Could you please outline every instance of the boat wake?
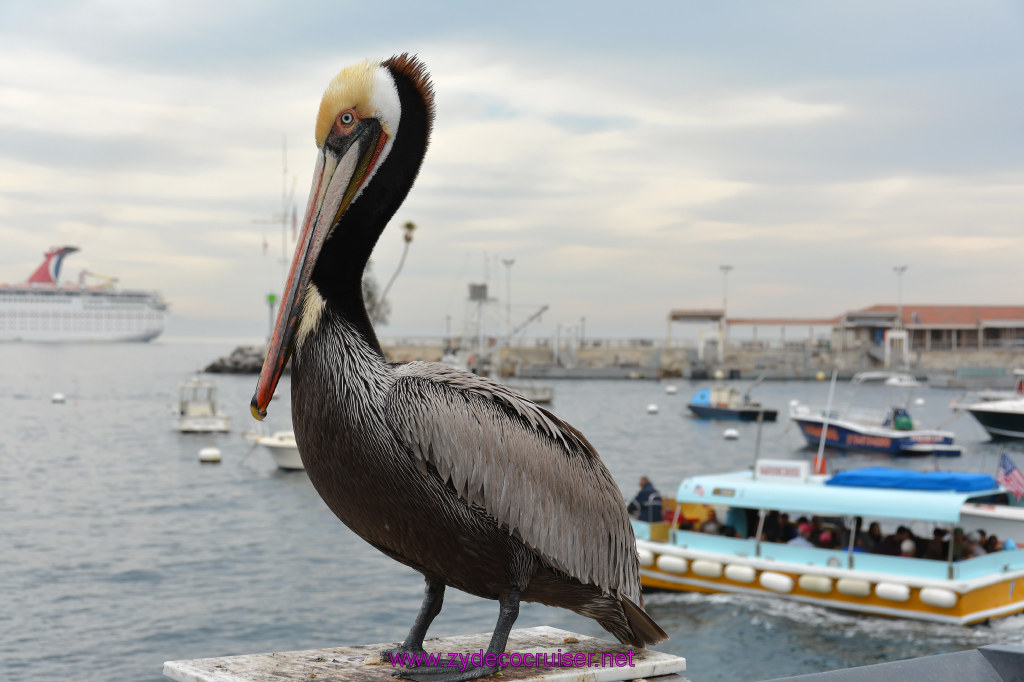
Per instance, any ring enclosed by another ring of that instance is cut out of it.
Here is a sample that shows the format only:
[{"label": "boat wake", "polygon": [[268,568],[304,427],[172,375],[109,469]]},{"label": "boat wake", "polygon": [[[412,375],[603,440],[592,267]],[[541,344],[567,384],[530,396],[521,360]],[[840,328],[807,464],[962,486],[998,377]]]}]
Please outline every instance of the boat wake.
[{"label": "boat wake", "polygon": [[885,640],[894,644],[904,643],[911,652],[914,646],[926,645],[930,649],[950,649],[970,648],[993,644],[1011,644],[1024,645],[1024,614],[998,619],[984,624],[963,626],[904,619],[895,619],[847,612],[775,598],[723,593],[707,594],[659,592],[645,595],[645,606],[664,627],[672,618],[675,607],[684,607],[688,617],[704,619],[726,611],[741,612],[753,627],[765,630],[818,631],[833,637]]}]

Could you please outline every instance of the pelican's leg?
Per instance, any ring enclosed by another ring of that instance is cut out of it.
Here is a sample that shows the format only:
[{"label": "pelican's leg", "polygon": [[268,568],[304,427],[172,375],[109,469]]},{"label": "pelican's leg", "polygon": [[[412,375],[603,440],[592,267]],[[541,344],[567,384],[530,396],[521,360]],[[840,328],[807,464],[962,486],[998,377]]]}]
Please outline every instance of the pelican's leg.
[{"label": "pelican's leg", "polygon": [[392,662],[391,655],[397,655],[408,654],[412,655],[425,653],[423,643],[427,630],[442,608],[445,587],[444,583],[426,578],[426,582],[422,604],[412,627],[402,645],[381,651],[380,658],[382,662]]},{"label": "pelican's leg", "polygon": [[[394,675],[420,682],[463,682],[480,678],[501,670],[499,664],[476,666],[459,667],[446,666],[446,662],[441,662],[441,667],[408,669],[397,671]],[[485,657],[496,661],[500,655],[504,653],[510,631],[519,614],[520,590],[513,587],[506,598],[499,600],[500,606],[499,617],[492,635]]]}]

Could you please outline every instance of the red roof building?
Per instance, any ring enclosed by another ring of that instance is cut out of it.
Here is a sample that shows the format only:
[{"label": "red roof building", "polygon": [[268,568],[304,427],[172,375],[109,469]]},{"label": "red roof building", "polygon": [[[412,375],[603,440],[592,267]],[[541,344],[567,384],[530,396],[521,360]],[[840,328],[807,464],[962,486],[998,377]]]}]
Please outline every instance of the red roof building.
[{"label": "red roof building", "polygon": [[909,347],[914,350],[1003,349],[1024,349],[1024,306],[962,305],[929,305],[903,304],[901,317],[895,305],[885,304],[845,313],[839,320],[840,344],[847,348],[868,343],[876,345],[883,343],[886,332],[901,327],[908,332]]}]

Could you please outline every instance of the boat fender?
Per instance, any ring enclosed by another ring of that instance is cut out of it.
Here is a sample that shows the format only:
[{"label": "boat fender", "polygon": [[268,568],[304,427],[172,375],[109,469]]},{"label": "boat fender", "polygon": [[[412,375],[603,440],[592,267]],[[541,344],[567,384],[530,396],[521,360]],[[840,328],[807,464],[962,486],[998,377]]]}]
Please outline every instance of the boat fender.
[{"label": "boat fender", "polygon": [[864,597],[870,595],[871,591],[871,586],[868,581],[854,578],[840,578],[836,584],[836,589],[841,593],[850,596]]},{"label": "boat fender", "polygon": [[760,584],[764,587],[775,592],[784,593],[790,592],[793,588],[794,582],[790,576],[772,571],[766,571],[761,573],[759,580]]},{"label": "boat fender", "polygon": [[653,565],[655,560],[654,554],[649,550],[638,548],[637,552],[639,560],[639,565],[642,567],[649,567]]},{"label": "boat fender", "polygon": [[950,590],[944,588],[930,587],[925,587],[920,590],[919,596],[923,603],[940,608],[950,608],[956,605],[958,597],[956,593]]},{"label": "boat fender", "polygon": [[907,585],[885,582],[880,582],[875,587],[875,594],[880,598],[890,601],[904,602],[908,600],[910,595],[910,589]]},{"label": "boat fender", "polygon": [[798,580],[798,584],[800,588],[806,591],[824,594],[831,592],[833,585],[832,579],[825,576],[815,575],[802,575]]},{"label": "boat fender", "polygon": [[667,555],[662,555],[657,558],[656,564],[657,568],[667,573],[682,574],[688,570],[689,562],[685,558]]},{"label": "boat fender", "polygon": [[716,578],[722,577],[723,565],[719,562],[701,559],[692,562],[691,567],[692,572],[703,577]]},{"label": "boat fender", "polygon": [[756,571],[753,567],[735,564],[731,564],[726,566],[724,571],[725,577],[736,582],[747,583],[752,583],[756,577]]}]

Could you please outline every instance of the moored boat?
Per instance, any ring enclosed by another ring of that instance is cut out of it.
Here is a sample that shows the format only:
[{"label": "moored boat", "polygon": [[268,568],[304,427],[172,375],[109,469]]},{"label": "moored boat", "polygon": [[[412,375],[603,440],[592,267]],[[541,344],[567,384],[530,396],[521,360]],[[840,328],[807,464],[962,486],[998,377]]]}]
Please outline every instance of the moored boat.
[{"label": "moored boat", "polygon": [[215,383],[196,376],[182,383],[179,392],[179,402],[177,412],[177,429],[184,433],[224,433],[230,431],[230,417],[219,410],[217,399],[217,389]]},{"label": "moored boat", "polygon": [[959,408],[970,413],[993,439],[1024,439],[1024,397],[1002,400],[984,400],[969,404],[959,406]]},{"label": "moored boat", "polygon": [[760,377],[743,393],[737,388],[723,383],[700,389],[686,406],[695,416],[704,419],[717,419],[747,421],[759,421],[772,422],[776,421],[778,413],[777,409],[767,407],[751,399],[750,392],[764,379]]},{"label": "moored boat", "polygon": [[277,431],[270,435],[255,435],[253,441],[267,450],[279,469],[290,471],[304,471],[304,465],[301,459],[295,439],[294,431]]},{"label": "moored boat", "polygon": [[969,412],[993,439],[1024,439],[1024,370],[1016,369],[1012,372],[1017,379],[1015,391],[1004,391],[992,390],[977,392],[954,404],[954,409]]},{"label": "moored boat", "polygon": [[[1024,612],[1024,590],[1014,589],[1024,576],[1024,550],[1012,548],[956,561],[956,544],[950,537],[941,559],[859,552],[861,534],[851,530],[875,520],[891,532],[904,525],[918,537],[940,537],[933,530],[997,528],[1001,538],[1024,544],[1024,508],[1009,505],[1009,494],[990,476],[978,474],[919,473],[880,468],[841,473],[835,476],[812,475],[807,461],[759,460],[755,470],[688,478],[681,483],[674,500],[663,501],[669,522],[649,523],[633,520],[644,587],[669,590],[763,595],[857,612],[957,624],[973,623]],[[845,544],[832,539],[820,546],[769,541],[769,524],[780,512],[822,519],[833,524],[828,533],[834,538],[847,536]],[[719,517],[738,524],[732,536],[683,529],[714,508]],[[843,480],[845,473],[856,474],[853,481]]]},{"label": "moored boat", "polygon": [[[962,452],[954,443],[955,433],[946,430],[921,428],[916,425],[906,406],[895,405],[882,409],[851,407],[841,409],[813,408],[801,403],[793,403],[790,407],[790,416],[810,446],[819,446],[824,431],[824,444],[828,447],[908,456],[925,455],[959,456]],[[887,386],[909,389],[904,402],[909,404],[910,392],[918,384],[912,376],[898,373],[870,372],[855,375],[852,380],[854,386],[873,381],[881,381]]]}]

